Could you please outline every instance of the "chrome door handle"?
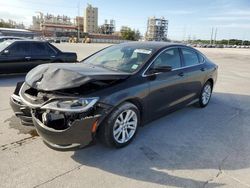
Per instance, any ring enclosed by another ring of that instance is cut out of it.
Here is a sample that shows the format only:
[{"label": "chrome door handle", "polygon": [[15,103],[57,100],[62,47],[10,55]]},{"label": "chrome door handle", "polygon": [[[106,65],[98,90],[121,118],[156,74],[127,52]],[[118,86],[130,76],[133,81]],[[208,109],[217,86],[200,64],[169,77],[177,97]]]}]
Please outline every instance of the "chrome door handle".
[{"label": "chrome door handle", "polygon": [[25,57],[25,59],[31,59],[31,57]]}]

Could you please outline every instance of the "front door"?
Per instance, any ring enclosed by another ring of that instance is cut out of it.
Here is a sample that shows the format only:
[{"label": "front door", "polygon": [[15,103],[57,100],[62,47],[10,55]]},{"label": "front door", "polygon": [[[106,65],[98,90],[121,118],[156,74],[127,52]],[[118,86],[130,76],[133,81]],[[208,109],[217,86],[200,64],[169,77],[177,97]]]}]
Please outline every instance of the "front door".
[{"label": "front door", "polygon": [[151,114],[155,114],[156,116],[160,116],[180,104],[185,100],[185,81],[186,77],[182,69],[182,63],[180,55],[180,52],[178,48],[171,48],[164,51],[157,57],[149,68],[149,70],[159,67],[166,66],[171,66],[172,70],[168,72],[164,72],[150,76],[146,71],[146,73],[149,83],[150,92],[148,98],[148,107]]}]

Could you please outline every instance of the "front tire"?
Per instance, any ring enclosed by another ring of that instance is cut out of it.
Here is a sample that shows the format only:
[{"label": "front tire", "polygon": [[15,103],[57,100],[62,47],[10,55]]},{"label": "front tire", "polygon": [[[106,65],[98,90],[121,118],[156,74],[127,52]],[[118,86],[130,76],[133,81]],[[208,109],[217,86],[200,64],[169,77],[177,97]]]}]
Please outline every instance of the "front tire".
[{"label": "front tire", "polygon": [[203,108],[207,106],[211,98],[212,92],[212,83],[209,81],[207,81],[204,85],[201,92],[199,99],[198,106],[199,104],[199,107]]},{"label": "front tire", "polygon": [[108,117],[102,125],[100,125],[99,136],[102,142],[108,146],[111,147],[121,148],[129,144],[134,138],[136,134],[138,127],[140,124],[140,113],[138,109],[134,104],[127,102],[126,102],[115,108]]}]

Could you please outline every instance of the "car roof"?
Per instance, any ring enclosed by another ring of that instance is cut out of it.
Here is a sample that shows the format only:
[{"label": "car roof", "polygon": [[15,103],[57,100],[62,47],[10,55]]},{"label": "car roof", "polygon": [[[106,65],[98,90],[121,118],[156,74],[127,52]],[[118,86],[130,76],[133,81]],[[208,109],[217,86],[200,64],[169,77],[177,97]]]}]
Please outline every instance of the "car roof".
[{"label": "car roof", "polygon": [[22,37],[10,36],[0,36],[0,38],[20,38]]},{"label": "car roof", "polygon": [[175,45],[181,46],[185,46],[186,48],[186,45],[185,44],[177,43],[166,42],[152,41],[135,41],[137,42],[132,42],[122,43],[121,45],[133,47],[138,48],[143,48],[154,49],[156,51],[166,47],[173,46],[177,46]]},{"label": "car roof", "polygon": [[32,39],[14,39],[11,41],[16,42],[37,42],[44,43],[45,42],[46,44],[47,41],[36,40]]}]

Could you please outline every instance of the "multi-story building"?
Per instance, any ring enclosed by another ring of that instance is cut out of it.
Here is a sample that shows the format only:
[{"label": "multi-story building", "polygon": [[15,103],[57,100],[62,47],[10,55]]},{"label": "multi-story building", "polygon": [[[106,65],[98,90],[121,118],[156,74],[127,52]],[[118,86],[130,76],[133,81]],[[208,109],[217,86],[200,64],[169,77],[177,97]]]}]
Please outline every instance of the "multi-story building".
[{"label": "multi-story building", "polygon": [[35,30],[40,30],[41,29],[40,26],[43,21],[43,15],[41,12],[40,16],[36,15],[38,16],[33,16],[32,19],[32,24],[30,28],[30,29]]},{"label": "multi-story building", "polygon": [[167,39],[168,25],[168,20],[163,17],[161,18],[149,17],[151,18],[148,18],[147,28],[146,37],[145,35],[146,40],[151,41],[162,41]]},{"label": "multi-story building", "polygon": [[[41,14],[37,16],[33,16],[33,24],[31,27],[32,30],[41,32],[43,36],[55,36],[53,37],[60,36],[69,36],[76,35],[77,31],[78,28],[76,24],[78,20],[81,21],[82,17],[76,18],[76,23],[74,23],[72,22],[70,17],[64,15],[60,16],[61,15],[54,16],[56,15],[48,14],[44,15],[43,13],[39,12]],[[83,24],[82,27],[83,29]]]},{"label": "multi-story building", "polygon": [[104,24],[100,26],[99,31],[99,33],[104,34],[113,34],[115,31],[115,21],[113,20],[107,21],[109,20],[107,20],[106,19]]},{"label": "multi-story building", "polygon": [[94,7],[91,6],[93,5],[88,4],[85,10],[84,15],[84,32],[91,33],[97,33],[98,31],[98,8]]}]

